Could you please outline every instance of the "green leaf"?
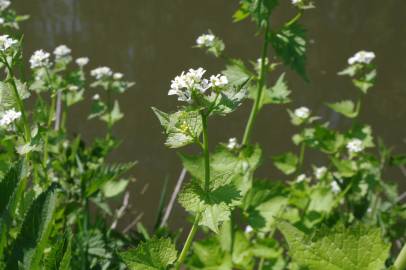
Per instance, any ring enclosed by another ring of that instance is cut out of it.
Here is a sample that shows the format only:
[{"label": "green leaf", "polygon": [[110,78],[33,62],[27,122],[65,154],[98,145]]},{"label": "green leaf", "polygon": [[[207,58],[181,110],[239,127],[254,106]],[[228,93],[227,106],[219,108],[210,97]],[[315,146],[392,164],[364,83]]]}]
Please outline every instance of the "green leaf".
[{"label": "green leaf", "polygon": [[120,255],[123,260],[128,267],[132,270],[165,270],[168,266],[173,264],[177,258],[177,252],[175,246],[170,239],[160,238],[153,238],[149,240],[140,244],[135,248],[125,252],[121,252]]},{"label": "green leaf", "polygon": [[[275,85],[270,88],[264,88],[262,92],[262,96],[260,104],[261,107],[267,104],[285,104],[290,102],[290,100],[289,96],[291,92],[288,88],[285,78],[285,73],[282,73],[276,82]],[[255,99],[257,94],[257,89],[258,91],[257,85],[253,85],[251,84],[249,88],[249,97],[253,99]]]},{"label": "green leaf", "polygon": [[167,136],[166,145],[171,148],[178,148],[190,144],[194,142],[199,138],[202,131],[202,122],[201,117],[199,113],[195,111],[179,111],[172,114],[168,114],[161,111],[153,107],[152,109],[163,127]]},{"label": "green leaf", "polygon": [[37,270],[41,269],[41,263],[44,256],[44,249],[47,247],[54,220],[54,213],[56,206],[57,194],[54,187],[51,187],[37,198],[32,205],[25,219],[20,233],[14,245],[13,256],[8,259],[8,266],[12,269],[16,268],[19,263],[23,264],[23,269]]},{"label": "green leaf", "polygon": [[385,268],[385,260],[388,258],[390,245],[384,242],[379,228],[369,228],[364,225],[354,225],[348,228],[344,228],[341,224],[333,228],[323,228],[310,235],[307,235],[293,226],[286,222],[280,222],[278,226],[287,241],[289,245],[290,254],[295,262],[304,267],[308,267],[311,270],[381,270]]},{"label": "green leaf", "polygon": [[113,109],[112,108],[111,112],[107,112],[103,115],[101,116],[101,120],[102,120],[113,125],[124,117],[124,115],[125,114],[121,113],[118,101],[115,101]]},{"label": "green leaf", "polygon": [[215,237],[213,237],[200,241],[195,241],[193,244],[193,251],[192,256],[188,263],[192,269],[217,270],[232,270],[232,265],[231,256],[226,252],[222,248],[218,241]]},{"label": "green leaf", "polygon": [[326,105],[331,108],[333,110],[349,118],[354,118],[358,116],[360,109],[360,102],[356,103],[358,104],[356,106],[352,101],[348,100],[344,100],[346,101],[343,101],[335,103],[330,103]]},{"label": "green leaf", "polygon": [[284,63],[295,71],[300,75],[307,81],[308,79],[306,73],[305,67],[306,61],[306,32],[298,22],[288,25],[286,25],[276,32],[272,32],[270,39],[272,45],[277,55],[282,59]]},{"label": "green leaf", "polygon": [[244,64],[242,60],[234,59],[233,59],[230,64],[227,65],[225,70],[221,72],[226,76],[228,80],[230,85],[238,87],[242,85],[248,80],[252,77],[252,74]]},{"label": "green leaf", "polygon": [[106,198],[111,198],[116,196],[120,194],[127,188],[129,182],[128,180],[120,179],[122,180],[114,181],[108,181],[107,184],[106,182],[102,188],[103,193]]},{"label": "green leaf", "polygon": [[284,174],[289,175],[295,172],[297,168],[298,162],[298,157],[294,154],[290,152],[274,157],[273,158],[274,164],[278,169],[284,173]]}]

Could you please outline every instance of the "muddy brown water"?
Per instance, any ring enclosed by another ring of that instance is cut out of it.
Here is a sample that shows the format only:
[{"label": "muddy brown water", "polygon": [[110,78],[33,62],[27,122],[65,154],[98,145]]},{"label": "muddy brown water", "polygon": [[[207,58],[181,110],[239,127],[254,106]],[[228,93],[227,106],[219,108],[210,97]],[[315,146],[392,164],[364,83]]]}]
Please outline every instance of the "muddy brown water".
[{"label": "muddy brown water", "polygon": [[[132,171],[138,182],[130,186],[133,211],[144,212],[143,222],[148,226],[153,225],[164,177],[169,177],[169,191],[173,188],[181,168],[176,152],[165,147],[162,131],[150,108],[154,106],[167,111],[174,110],[177,105],[176,99],[167,96],[170,80],[177,74],[190,67],[205,67],[211,73],[219,72],[224,66],[223,62],[215,59],[192,47],[197,36],[210,29],[225,40],[228,54],[245,59],[257,59],[260,54],[261,41],[253,36],[254,28],[250,22],[235,24],[230,19],[237,6],[236,0],[36,0],[13,0],[13,6],[18,12],[31,15],[31,19],[23,24],[22,29],[25,35],[25,52],[27,56],[37,49],[42,48],[50,51],[59,44],[66,44],[72,48],[74,57],[87,56],[91,59],[89,68],[106,65],[126,74],[127,78],[137,83],[120,101],[126,116],[115,129],[115,135],[123,140],[121,147],[114,154],[111,160],[122,161],[137,160],[140,164]],[[406,29],[404,19],[406,12],[406,1],[400,0],[383,1],[377,0],[333,0],[329,1],[317,1],[317,9],[307,12],[302,24],[307,27],[310,43],[307,68],[311,83],[306,83],[294,73],[288,71],[287,75],[294,101],[289,107],[307,106],[339,128],[349,126],[349,121],[327,109],[323,103],[357,97],[357,92],[346,78],[337,77],[336,73],[345,66],[347,58],[360,49],[372,50],[377,53],[378,77],[377,84],[363,102],[361,119],[372,126],[375,134],[382,138],[398,152],[406,152]],[[284,106],[267,107],[261,112],[256,125],[254,139],[262,144],[267,160],[258,174],[281,178],[269,161],[271,155],[292,149],[291,136],[296,130],[290,123]],[[230,117],[213,119],[210,123],[211,142],[226,142],[230,136],[240,138],[249,112],[248,102]],[[103,132],[103,125],[86,119],[89,109],[88,102],[73,109],[69,121],[72,133],[83,133],[88,141]],[[275,25],[293,16],[288,0],[284,0],[273,19]],[[177,205],[169,224],[176,226],[184,223],[187,214]],[[406,186],[406,178],[401,176],[397,171],[389,170],[386,176],[399,182],[404,190]],[[136,213],[128,213],[119,226],[123,227],[134,219]],[[321,159],[316,155],[310,154],[309,159],[316,164]],[[87,97],[94,95],[94,90],[88,89]],[[191,152],[195,149],[184,149]]]}]

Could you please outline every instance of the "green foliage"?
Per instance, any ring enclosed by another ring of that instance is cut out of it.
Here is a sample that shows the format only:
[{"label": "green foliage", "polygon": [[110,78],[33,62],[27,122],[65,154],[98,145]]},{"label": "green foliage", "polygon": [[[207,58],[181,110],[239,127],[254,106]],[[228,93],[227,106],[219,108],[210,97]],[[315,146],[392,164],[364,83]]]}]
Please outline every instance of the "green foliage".
[{"label": "green foliage", "polygon": [[139,244],[137,248],[120,253],[120,255],[131,270],[151,270],[156,269],[163,270],[167,269],[169,265],[171,265],[176,261],[177,257],[177,252],[174,245],[170,239],[159,238],[154,238],[146,242]]},{"label": "green foliage", "polygon": [[327,105],[333,110],[349,118],[354,118],[358,116],[360,109],[360,104],[359,102],[356,106],[352,101],[348,100],[343,101],[335,103],[331,103]]},{"label": "green foliage", "polygon": [[293,226],[285,222],[281,222],[277,227],[281,230],[289,245],[290,253],[296,263],[311,270],[323,270],[327,269],[336,270],[350,270],[354,269],[367,270],[379,270],[384,268],[386,258],[387,258],[390,246],[382,240],[382,236],[379,229],[369,228],[363,225],[354,225],[348,228],[338,225],[331,229],[323,228],[311,234],[307,235]]}]

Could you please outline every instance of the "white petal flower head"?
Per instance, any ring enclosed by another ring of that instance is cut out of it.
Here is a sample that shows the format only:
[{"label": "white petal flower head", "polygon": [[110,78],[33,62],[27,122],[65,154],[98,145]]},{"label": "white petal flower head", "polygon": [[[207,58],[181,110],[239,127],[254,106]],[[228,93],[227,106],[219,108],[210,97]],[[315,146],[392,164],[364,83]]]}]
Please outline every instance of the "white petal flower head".
[{"label": "white petal flower head", "polygon": [[291,0],[291,3],[296,6],[302,3],[302,0]]},{"label": "white petal flower head", "polygon": [[0,25],[4,24],[5,23],[5,19],[1,17],[0,18]]},{"label": "white petal flower head", "polygon": [[332,192],[336,194],[340,192],[341,190],[340,186],[338,185],[336,181],[332,181],[330,185],[331,187]]},{"label": "white petal flower head", "polygon": [[196,43],[199,46],[210,47],[212,46],[215,39],[215,36],[212,34],[203,34],[197,38]]},{"label": "white petal flower head", "polygon": [[74,92],[79,90],[79,87],[75,85],[72,85],[68,87],[68,90]]},{"label": "white petal flower head", "polygon": [[171,82],[171,89],[168,91],[168,95],[178,95],[178,100],[180,101],[191,102],[191,94],[193,90],[197,90],[203,93],[207,90],[210,86],[207,80],[203,79],[203,75],[207,72],[202,67],[197,69],[190,69],[186,74],[183,71],[181,75],[175,77]]},{"label": "white petal flower head", "polygon": [[45,67],[49,65],[49,59],[50,55],[49,53],[44,51],[45,50],[38,50],[34,52],[30,59],[31,68],[33,69],[43,67]]},{"label": "white petal flower head", "polygon": [[99,67],[97,68],[92,70],[90,74],[98,80],[102,79],[103,78],[111,77],[113,74],[112,70],[108,67]]},{"label": "white petal flower head", "polygon": [[228,144],[227,143],[227,147],[229,150],[233,150],[239,147],[239,145],[236,138],[230,138]]},{"label": "white petal flower head", "polygon": [[359,139],[353,139],[347,143],[346,148],[348,149],[349,153],[358,153],[364,150],[364,146],[362,141]]},{"label": "white petal flower head", "polygon": [[228,84],[228,80],[226,76],[219,74],[217,75],[212,75],[210,78],[210,80],[211,86],[218,87],[223,87],[227,85]]},{"label": "white petal flower head", "polygon": [[296,179],[296,183],[300,183],[306,181],[308,181],[309,180],[305,174],[303,174],[299,175]]},{"label": "white petal flower head", "polygon": [[348,59],[348,63],[349,65],[353,65],[357,63],[364,64],[369,64],[374,60],[376,56],[374,52],[362,51],[358,52],[355,55]]},{"label": "white petal flower head", "polygon": [[245,233],[248,234],[254,231],[252,226],[248,225],[247,225],[245,229]]},{"label": "white petal flower head", "polygon": [[11,5],[11,1],[5,0],[0,0],[0,10],[2,11],[6,9]]},{"label": "white petal flower head", "polygon": [[100,95],[98,94],[94,94],[96,95],[93,95],[92,99],[96,101],[99,100],[100,100]]},{"label": "white petal flower head", "polygon": [[18,43],[18,41],[9,37],[8,35],[4,35],[0,36],[0,51],[4,52],[6,51],[13,46]]},{"label": "white petal flower head", "polygon": [[297,109],[294,112],[295,116],[299,118],[304,120],[308,118],[310,115],[310,110],[306,107],[301,107]]},{"label": "white petal flower head", "polygon": [[327,172],[327,168],[323,166],[324,167],[321,167],[315,168],[314,173],[315,177],[317,177],[315,178],[319,180],[321,179],[325,176]]},{"label": "white petal flower head", "polygon": [[79,57],[81,58],[77,58],[75,62],[76,62],[76,63],[79,67],[83,67],[89,63],[89,58],[85,57]]},{"label": "white petal flower head", "polygon": [[2,114],[0,121],[0,126],[2,127],[6,127],[21,117],[21,112],[17,112],[14,108],[6,111]]},{"label": "white petal flower head", "polygon": [[117,73],[119,72],[115,73],[114,72],[113,79],[118,80],[122,79],[124,75],[121,73]]},{"label": "white petal flower head", "polygon": [[67,56],[70,55],[71,51],[72,50],[65,45],[61,45],[57,47],[56,47],[54,51],[55,52],[53,52],[57,59],[59,59]]}]

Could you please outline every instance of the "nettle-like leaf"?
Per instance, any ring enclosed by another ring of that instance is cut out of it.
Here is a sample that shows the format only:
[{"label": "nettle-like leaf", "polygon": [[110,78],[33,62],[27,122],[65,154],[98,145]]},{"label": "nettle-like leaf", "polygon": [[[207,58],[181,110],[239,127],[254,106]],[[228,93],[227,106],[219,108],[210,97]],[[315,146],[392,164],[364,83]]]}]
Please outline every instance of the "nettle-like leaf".
[{"label": "nettle-like leaf", "polygon": [[279,4],[279,0],[265,0],[261,1],[253,0],[240,0],[240,6],[233,16],[235,22],[242,21],[250,16],[253,21],[261,27],[265,22],[268,18],[274,8]]},{"label": "nettle-like leaf", "polygon": [[202,131],[202,122],[201,117],[199,113],[195,111],[179,111],[172,114],[168,114],[159,110],[155,108],[152,108],[154,112],[161,124],[164,128],[167,136],[166,145],[172,148],[178,148],[192,143],[196,141],[199,137]]},{"label": "nettle-like leaf", "polygon": [[268,232],[275,223],[276,218],[280,218],[284,216],[288,201],[288,194],[286,189],[282,185],[267,181],[255,181],[253,187],[246,195],[244,199],[243,205],[249,224],[256,230],[263,232]]},{"label": "nettle-like leaf", "polygon": [[237,87],[241,86],[243,84],[253,76],[253,75],[246,66],[245,66],[243,61],[238,59],[233,59],[226,67],[226,69],[221,73],[226,76],[228,80],[230,85]]},{"label": "nettle-like leaf", "polygon": [[306,60],[306,43],[307,45],[306,36],[306,32],[298,22],[289,25],[286,25],[276,32],[272,32],[270,37],[272,45],[276,53],[283,61],[286,65],[290,67],[300,75],[306,80],[308,81],[305,68]]},{"label": "nettle-like leaf", "polygon": [[360,224],[354,225],[348,228],[341,225],[331,228],[324,227],[309,235],[302,232],[287,222],[280,222],[278,226],[288,243],[291,256],[296,263],[311,270],[375,270],[380,270],[385,268],[385,261],[388,257],[389,253],[390,245],[384,242],[379,228],[370,228]]},{"label": "nettle-like leaf", "polygon": [[[291,92],[288,88],[287,83],[285,77],[285,73],[282,73],[274,85],[270,88],[264,88],[262,92],[262,97],[260,103],[260,107],[261,107],[267,104],[286,104],[290,102],[291,101],[289,97],[291,93]],[[258,90],[257,85],[251,84],[249,88],[249,97],[253,99],[257,98],[256,97],[257,91]]]},{"label": "nettle-like leaf", "polygon": [[120,110],[119,104],[118,101],[115,101],[114,105],[111,111],[109,112],[107,112],[103,115],[102,115],[100,119],[107,123],[109,123],[112,125],[113,125],[124,117],[124,115]]},{"label": "nettle-like leaf", "polygon": [[258,167],[261,160],[261,151],[258,146],[242,149],[240,153],[234,153],[230,151],[224,146],[220,146],[210,157],[210,176],[209,189],[205,191],[204,177],[205,179],[204,162],[203,156],[181,156],[183,165],[194,178],[190,183],[186,184],[179,197],[180,204],[188,211],[194,213],[201,213],[202,217],[199,224],[206,226],[217,233],[221,224],[229,219],[232,209],[240,203],[241,195],[245,194],[251,185],[253,171]]},{"label": "nettle-like leaf", "polygon": [[52,228],[54,217],[54,213],[56,205],[57,195],[55,188],[52,187],[40,195],[33,203],[25,219],[20,233],[14,245],[12,255],[8,260],[8,266],[11,269],[16,269],[18,264],[22,264],[24,269],[41,269],[42,261],[44,257],[44,251],[47,246]]},{"label": "nettle-like leaf", "polygon": [[232,266],[233,266],[230,254],[224,250],[222,248],[217,238],[213,237],[200,241],[195,241],[193,244],[193,252],[192,256],[188,262],[188,265],[190,265],[191,269],[200,269],[232,270]]},{"label": "nettle-like leaf", "polygon": [[[241,104],[243,100],[246,96],[246,90],[242,87],[244,87],[244,83],[240,86],[232,86],[222,91],[217,99],[212,101],[216,101],[214,105],[213,109],[211,112],[214,114],[222,115],[223,116],[232,112],[236,110]],[[212,99],[215,99],[214,95]]]},{"label": "nettle-like leaf", "polygon": [[344,100],[346,101],[343,101],[335,103],[331,103],[327,104],[331,109],[349,118],[354,118],[358,116],[360,109],[360,102],[359,102],[355,105],[353,101],[348,100]]},{"label": "nettle-like leaf", "polygon": [[[13,89],[11,88],[10,84],[4,82],[0,82],[0,111],[2,111],[8,108],[13,107],[15,106],[16,100],[15,94]],[[20,81],[16,79],[15,81],[17,89],[18,94],[21,99],[26,99],[30,97],[30,93],[26,85]]]},{"label": "nettle-like leaf", "polygon": [[217,188],[211,188],[210,190],[206,191],[202,185],[202,182],[198,180],[193,180],[185,185],[178,198],[179,202],[188,212],[197,213],[201,213],[201,218],[198,225],[206,226],[218,234],[219,230],[219,226],[225,221],[229,220],[233,207],[238,201],[241,198],[240,193],[234,185],[230,184],[224,185]]},{"label": "nettle-like leaf", "polygon": [[177,252],[175,246],[170,239],[160,238],[153,238],[149,240],[138,245],[136,248],[120,253],[121,257],[127,266],[132,270],[165,270],[168,266],[173,264],[177,258]]},{"label": "nettle-like leaf", "polygon": [[295,172],[296,171],[299,159],[298,159],[297,155],[294,154],[290,152],[274,157],[273,158],[274,164],[278,169],[284,173],[284,174],[289,175]]}]

